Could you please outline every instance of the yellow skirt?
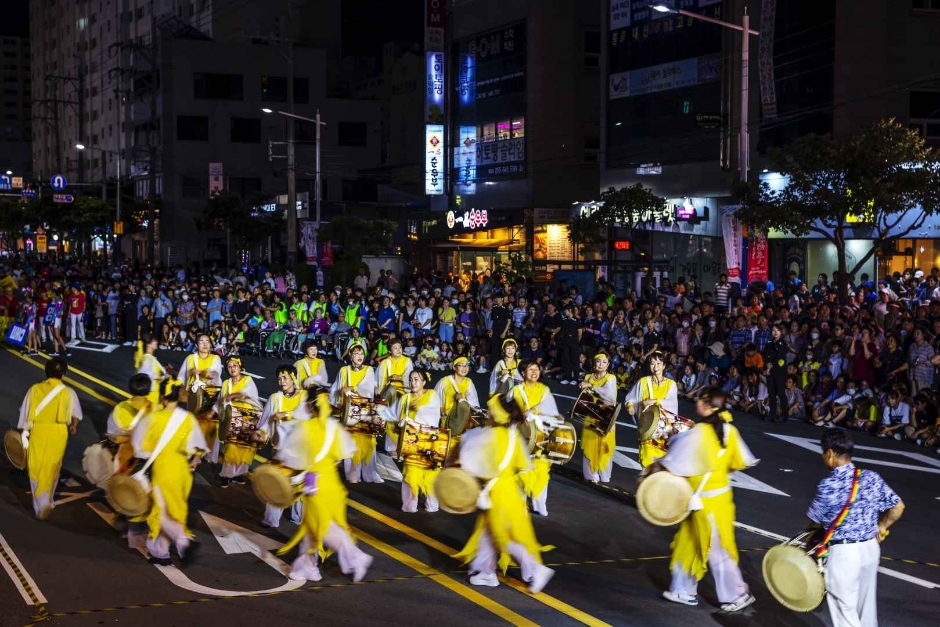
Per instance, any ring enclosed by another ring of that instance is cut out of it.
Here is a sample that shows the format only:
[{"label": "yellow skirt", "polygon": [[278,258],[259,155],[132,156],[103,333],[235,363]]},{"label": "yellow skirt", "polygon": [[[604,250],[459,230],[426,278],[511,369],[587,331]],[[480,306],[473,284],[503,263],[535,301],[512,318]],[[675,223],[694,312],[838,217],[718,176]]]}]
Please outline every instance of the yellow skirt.
[{"label": "yellow skirt", "polygon": [[536,498],[544,492],[548,485],[550,478],[551,463],[546,457],[538,456],[532,460],[533,467],[529,470],[519,473],[518,478],[525,495],[531,498]]},{"label": "yellow skirt", "polygon": [[[155,461],[151,470],[151,482],[154,492],[151,510],[147,518],[150,538],[154,539],[158,537],[161,527],[161,517],[164,513],[169,518],[179,523],[184,529],[187,535],[194,537],[186,526],[188,514],[188,500],[193,483],[193,479],[187,458],[180,454],[161,453]],[[161,508],[160,501],[155,497],[158,489],[165,509]]]},{"label": "yellow skirt", "polygon": [[677,565],[685,572],[701,580],[707,570],[707,560],[711,547],[712,521],[716,527],[721,545],[728,553],[734,562],[739,563],[734,531],[735,509],[731,490],[728,491],[715,497],[703,498],[703,509],[692,512],[688,518],[682,522],[671,544],[672,554],[670,565],[670,571]]},{"label": "yellow skirt", "polygon": [[218,439],[219,435],[219,420],[209,420],[201,418],[197,418],[198,424],[204,435],[207,445],[209,451],[213,451],[215,443]]},{"label": "yellow skirt", "polygon": [[333,472],[321,474],[318,478],[318,488],[316,494],[301,496],[304,507],[303,518],[294,535],[285,546],[278,550],[278,555],[284,555],[308,536],[312,539],[310,552],[319,551],[321,559],[325,559],[328,555],[324,553],[323,539],[329,528],[331,523],[335,523],[342,528],[348,530],[348,525],[346,517],[347,499],[347,492],[338,475],[334,468]]},{"label": "yellow skirt", "polygon": [[34,498],[51,493],[59,476],[68,441],[68,425],[59,423],[41,423],[34,424],[30,433],[27,455],[28,473],[30,478],[35,484]]},{"label": "yellow skirt", "polygon": [[647,440],[639,443],[639,462],[642,467],[646,468],[650,466],[658,459],[664,457],[666,453],[665,446],[665,442],[657,440]]},{"label": "yellow skirt", "polygon": [[404,464],[403,480],[411,489],[413,494],[417,496],[422,493],[429,497],[434,497],[433,485],[440,472],[440,468],[427,468],[420,466],[407,463]]},{"label": "yellow skirt", "polygon": [[368,464],[373,459],[376,448],[375,436],[371,433],[364,433],[360,431],[349,431],[356,446],[356,450],[351,457],[352,464]]},{"label": "yellow skirt", "polygon": [[227,464],[238,465],[245,464],[250,465],[255,457],[256,447],[228,442],[225,445],[223,457],[223,463]]},{"label": "yellow skirt", "polygon": [[581,439],[581,446],[584,456],[589,461],[591,472],[596,474],[608,466],[612,459],[616,448],[616,434],[614,430],[603,436],[593,429],[587,428],[582,430]]}]

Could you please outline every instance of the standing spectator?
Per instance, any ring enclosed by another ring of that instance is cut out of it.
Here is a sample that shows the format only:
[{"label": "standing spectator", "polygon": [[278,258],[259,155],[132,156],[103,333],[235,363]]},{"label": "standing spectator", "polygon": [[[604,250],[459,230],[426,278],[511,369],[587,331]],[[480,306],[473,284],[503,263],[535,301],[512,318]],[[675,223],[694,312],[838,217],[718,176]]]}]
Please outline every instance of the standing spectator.
[{"label": "standing spectator", "polygon": [[167,294],[165,288],[161,286],[155,299],[152,307],[154,330],[155,337],[159,338],[163,338],[163,328],[166,323],[167,317],[171,316],[174,310],[174,305],[172,300]]},{"label": "standing spectator", "polygon": [[877,355],[877,348],[871,337],[871,330],[867,327],[863,327],[860,332],[854,335],[851,339],[849,354],[851,361],[851,378],[856,381],[866,381],[872,386],[875,382],[875,366],[872,359]]},{"label": "standing spectator", "polygon": [[580,380],[579,372],[580,368],[579,360],[582,331],[580,321],[573,317],[572,305],[568,303],[563,306],[560,330],[556,341],[559,349],[561,369],[560,380],[561,384],[577,385]]},{"label": "standing spectator", "polygon": [[360,268],[354,280],[354,287],[364,292],[365,292],[368,286],[368,279],[363,268]]},{"label": "standing spectator", "polygon": [[[786,329],[780,324],[776,324],[771,328],[772,340],[767,346],[764,353],[764,360],[766,370],[767,380],[769,411],[769,417],[772,422],[782,422],[787,419],[789,407],[786,395],[786,379],[787,375],[786,360],[788,349],[786,343],[782,338]],[[778,416],[778,399],[780,404],[779,417]]]},{"label": "standing spectator", "polygon": [[504,299],[502,293],[494,296],[494,304],[491,316],[492,324],[490,354],[491,358],[489,363],[494,364],[501,358],[503,341],[509,337],[512,320],[510,311],[503,305]]},{"label": "standing spectator", "polygon": [[85,340],[85,334],[84,319],[86,304],[86,297],[79,283],[72,283],[71,290],[68,299],[68,311],[70,326],[70,336],[73,341],[80,340]]},{"label": "standing spectator", "polygon": [[210,328],[217,322],[223,320],[223,302],[221,298],[219,289],[215,289],[212,293],[212,298],[207,303],[206,310],[208,317],[208,327]]},{"label": "standing spectator", "polygon": [[129,282],[121,293],[120,306],[122,321],[122,326],[121,333],[125,346],[133,346],[136,340],[137,318],[137,302],[138,298],[134,284]]},{"label": "standing spectator", "polygon": [[716,312],[722,314],[728,311],[730,305],[729,301],[732,291],[732,286],[729,284],[727,275],[723,273],[719,275],[719,281],[715,286],[713,293]]},{"label": "standing spectator", "polygon": [[107,296],[108,310],[110,331],[107,340],[118,341],[118,315],[120,310],[121,298],[121,287],[119,282],[115,282],[112,287]]},{"label": "standing spectator", "polygon": [[913,332],[913,340],[908,353],[908,359],[905,366],[909,373],[910,383],[910,391],[912,396],[917,395],[920,391],[932,387],[934,375],[934,368],[931,362],[934,352],[933,347],[926,341],[924,329],[918,325]]}]

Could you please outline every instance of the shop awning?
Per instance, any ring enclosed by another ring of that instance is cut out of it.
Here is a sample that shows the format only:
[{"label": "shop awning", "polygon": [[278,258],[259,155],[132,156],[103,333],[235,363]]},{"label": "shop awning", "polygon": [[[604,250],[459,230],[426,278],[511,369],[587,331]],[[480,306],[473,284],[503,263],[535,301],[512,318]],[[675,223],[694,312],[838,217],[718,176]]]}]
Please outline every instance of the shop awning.
[{"label": "shop awning", "polygon": [[[438,249],[452,249],[456,248],[465,249],[497,249],[514,245],[516,241],[508,239],[477,240],[456,241],[452,240],[431,244],[429,248]],[[520,247],[523,244],[519,243]]]}]

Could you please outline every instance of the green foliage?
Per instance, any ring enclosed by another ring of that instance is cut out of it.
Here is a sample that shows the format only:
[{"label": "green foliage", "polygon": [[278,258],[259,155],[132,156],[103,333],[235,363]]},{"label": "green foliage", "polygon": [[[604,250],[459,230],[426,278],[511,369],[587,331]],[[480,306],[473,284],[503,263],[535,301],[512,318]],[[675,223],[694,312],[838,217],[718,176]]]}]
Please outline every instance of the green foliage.
[{"label": "green foliage", "polygon": [[529,259],[523,254],[519,252],[510,252],[508,255],[508,263],[496,263],[496,273],[504,275],[511,285],[518,277],[526,278],[531,277],[534,275],[533,265]]},{"label": "green foliage", "polygon": [[362,256],[389,254],[391,238],[397,226],[396,222],[389,220],[369,220],[348,216],[340,216],[321,226],[318,238],[319,242],[331,241],[338,248],[331,271],[331,282],[338,284],[350,284],[362,265]]},{"label": "green foliage", "polygon": [[259,194],[246,198],[235,192],[224,190],[209,198],[196,222],[199,229],[204,231],[219,230],[229,230],[234,241],[242,248],[262,243],[270,236],[277,235],[285,229],[284,218],[278,212],[254,214],[253,207],[270,202],[270,197],[265,194]]},{"label": "green foliage", "polygon": [[569,240],[580,247],[581,252],[599,251],[607,239],[607,227],[618,224],[631,223],[633,214],[664,206],[665,200],[644,187],[639,182],[631,186],[618,189],[612,187],[601,194],[602,207],[600,206],[589,215],[575,217],[569,225]]}]

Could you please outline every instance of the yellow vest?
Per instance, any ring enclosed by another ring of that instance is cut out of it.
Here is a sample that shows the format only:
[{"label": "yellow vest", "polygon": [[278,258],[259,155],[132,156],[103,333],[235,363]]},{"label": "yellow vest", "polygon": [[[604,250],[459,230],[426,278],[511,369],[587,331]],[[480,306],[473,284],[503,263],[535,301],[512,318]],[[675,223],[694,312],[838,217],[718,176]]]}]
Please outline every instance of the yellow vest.
[{"label": "yellow vest", "polygon": [[[29,412],[28,421],[29,425],[42,424],[70,424],[72,416],[72,395],[60,379],[50,378],[40,383],[34,384],[29,391]],[[51,391],[61,384],[64,388],[36,415],[36,410]]]},{"label": "yellow vest", "polygon": [[458,383],[455,382],[455,377],[453,375],[445,377],[443,385],[443,394],[442,405],[445,416],[452,410],[456,403],[455,398],[456,393],[458,392],[465,397],[467,396],[471,382],[468,377],[464,377],[462,381]]}]

